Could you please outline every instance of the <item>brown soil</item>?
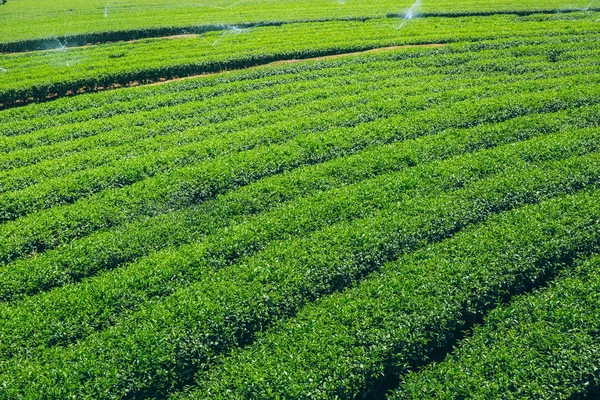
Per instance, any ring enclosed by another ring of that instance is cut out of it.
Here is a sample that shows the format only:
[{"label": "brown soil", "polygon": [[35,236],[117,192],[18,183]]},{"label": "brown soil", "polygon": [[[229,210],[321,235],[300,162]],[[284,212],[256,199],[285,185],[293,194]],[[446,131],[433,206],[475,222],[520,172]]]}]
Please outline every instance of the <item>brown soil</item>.
[{"label": "brown soil", "polygon": [[[252,70],[269,67],[287,65],[295,63],[310,61],[319,61],[336,59],[344,57],[354,56],[371,53],[375,53],[409,48],[428,47],[443,47],[447,44],[428,44],[410,45],[385,47],[355,52],[337,54],[310,58],[282,60],[246,68],[229,70],[225,71],[199,74],[179,78],[171,79],[160,78],[155,82],[142,82],[134,81],[124,85],[118,84],[114,84],[107,87],[96,87],[91,90],[79,89],[75,91],[68,91],[66,95],[62,96],[55,94],[49,95],[40,101],[49,101],[61,97],[72,96],[89,92],[96,92],[126,87],[143,86],[151,86],[160,85],[172,82],[230,73],[243,70]],[[5,104],[0,103],[0,110],[7,107],[24,105],[41,100],[32,98],[16,101],[15,103]]]},{"label": "brown soil", "polygon": [[230,70],[218,72],[198,74],[184,77],[166,80],[162,79],[159,81],[144,85],[145,86],[153,86],[178,81],[216,75],[229,73],[242,70],[251,70],[268,67],[285,65],[308,61],[319,61],[335,59],[350,56],[354,56],[372,53],[376,53],[386,51],[400,50],[400,49],[424,47],[443,47],[447,44],[438,44],[435,43],[431,44],[408,45],[398,46],[394,46],[378,48],[356,52],[336,54],[332,55],[310,58],[296,59],[282,60],[269,63],[246,68]]}]

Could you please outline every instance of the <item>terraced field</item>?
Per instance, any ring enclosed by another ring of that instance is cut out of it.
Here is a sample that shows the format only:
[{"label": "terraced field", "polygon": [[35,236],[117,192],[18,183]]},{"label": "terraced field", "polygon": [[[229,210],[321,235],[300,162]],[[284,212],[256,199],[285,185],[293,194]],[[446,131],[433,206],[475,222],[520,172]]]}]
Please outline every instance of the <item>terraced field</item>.
[{"label": "terraced field", "polygon": [[202,3],[159,0],[59,1],[9,0],[0,6],[0,137],[0,399],[430,399],[596,399],[600,391],[600,13],[590,1],[416,1],[210,0]]}]

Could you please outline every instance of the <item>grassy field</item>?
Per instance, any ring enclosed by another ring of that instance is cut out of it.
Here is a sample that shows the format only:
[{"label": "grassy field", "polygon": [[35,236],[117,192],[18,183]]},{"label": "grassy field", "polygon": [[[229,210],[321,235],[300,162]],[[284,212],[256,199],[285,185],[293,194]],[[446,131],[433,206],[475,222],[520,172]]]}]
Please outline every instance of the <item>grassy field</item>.
[{"label": "grassy field", "polygon": [[[206,0],[178,2],[162,0],[7,0],[0,11],[0,43],[11,43],[59,37],[75,40],[80,36],[106,32],[116,33],[115,38],[127,31],[152,31],[160,28],[203,27],[233,24],[264,24],[280,22],[384,17],[388,14],[406,13],[415,1],[411,0],[390,1],[392,0]],[[423,1],[418,10],[422,13],[442,13],[449,14],[472,13],[492,13],[500,11],[549,11],[591,8],[589,0],[512,0],[504,1],[472,0],[460,2],[456,0],[441,0],[436,2]]]},{"label": "grassy field", "polygon": [[[417,19],[397,30],[403,20],[387,18],[364,21],[338,21],[318,23],[297,23],[278,26],[219,31],[173,39],[147,39],[134,42],[122,42],[81,48],[0,55],[0,64],[5,70],[0,76],[0,104],[8,104],[27,99],[43,99],[47,97],[101,89],[117,85],[122,86],[250,67],[280,60],[305,59],[334,54],[341,54],[385,47],[430,44],[471,43],[506,38],[535,40],[536,37],[553,36],[557,40],[555,46],[568,47],[568,42],[583,38],[590,40],[600,34],[600,25],[595,14],[581,12],[570,14],[565,18],[559,18],[555,15],[545,15],[528,18],[515,15],[498,15],[483,17],[458,17],[452,18],[436,17]],[[325,34],[329,39],[323,40]]]},{"label": "grassy field", "polygon": [[0,131],[0,399],[465,399],[581,399],[598,397],[600,345],[600,145],[600,13],[590,1],[458,1],[280,0],[181,2],[163,0],[57,1],[9,0],[0,6]]}]

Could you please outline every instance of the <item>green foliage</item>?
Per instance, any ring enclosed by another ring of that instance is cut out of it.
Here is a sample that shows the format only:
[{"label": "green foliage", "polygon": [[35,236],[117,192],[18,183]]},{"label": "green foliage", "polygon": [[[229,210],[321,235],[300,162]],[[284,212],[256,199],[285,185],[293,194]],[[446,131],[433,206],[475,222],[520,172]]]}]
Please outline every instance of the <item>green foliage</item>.
[{"label": "green foliage", "polygon": [[525,398],[582,398],[596,386],[599,378],[600,347],[597,322],[600,317],[600,260],[597,256],[585,261],[580,261],[575,269],[557,279],[549,287],[526,296],[520,296],[508,305],[503,305],[488,315],[483,326],[477,326],[469,338],[460,343],[459,347],[442,363],[432,365],[422,372],[409,374],[404,381],[402,387],[390,398],[440,398],[455,399],[468,397],[477,399],[492,398],[518,399]]},{"label": "green foliage", "polygon": [[[397,397],[559,397],[584,393],[598,378],[594,324],[583,317],[596,311],[596,261],[574,266],[573,260],[600,251],[600,155],[599,26],[595,10],[546,15],[532,12],[557,7],[553,2],[471,2],[468,7],[444,0],[420,10],[429,16],[404,23],[395,18],[369,18],[399,11],[386,1],[321,2],[308,7],[306,1],[213,3],[201,17],[187,5],[147,0],[128,1],[129,16],[120,0],[91,9],[87,0],[42,1],[30,18],[46,31],[34,35],[27,27],[18,33],[2,25],[4,46],[27,46],[47,40],[42,34],[61,31],[75,40],[120,40],[132,35],[169,34],[194,20],[196,36],[101,44],[77,49],[0,55],[0,102],[20,104],[52,95],[254,65],[282,59],[313,57],[408,43],[453,43],[441,48],[411,48],[244,70],[163,84],[88,94],[0,110],[0,399],[197,398],[347,398],[376,396],[393,386]],[[213,26],[217,14],[225,21],[265,22],[244,31]],[[33,3],[23,1],[6,4],[1,19],[14,20]],[[78,22],[58,28],[47,21],[51,9],[57,23],[78,16]],[[90,11],[100,15],[106,25],[97,31]],[[456,342],[459,348],[446,361],[426,367],[447,355]],[[460,333],[483,321],[472,333]]]},{"label": "green foliage", "polygon": [[[199,373],[196,379],[199,387],[180,398],[226,398],[353,398],[360,395],[371,396],[397,375],[428,362],[431,356],[445,351],[461,332],[502,299],[544,283],[562,270],[571,268],[571,260],[576,256],[600,250],[598,243],[600,210],[597,200],[598,190],[555,199],[495,216],[483,224],[469,229],[448,240],[400,258],[355,287],[306,307],[295,317],[279,324],[260,337],[252,347],[238,350],[212,371]],[[463,349],[461,365],[445,362],[429,371],[408,376],[408,382],[398,398],[507,398],[503,388],[540,385],[545,391],[515,392],[514,398],[558,398],[556,382],[540,379],[538,368],[550,375],[570,375],[579,380],[580,389],[586,378],[579,368],[587,368],[591,372],[598,361],[597,342],[588,347],[594,339],[578,340],[550,336],[556,331],[550,327],[545,343],[531,326],[515,326],[517,317],[530,318],[534,325],[538,314],[512,309],[494,313],[494,320],[507,328],[497,331],[497,326],[490,326],[475,339],[465,339],[468,354]],[[559,304],[563,297],[555,296],[556,317],[561,319],[565,336],[580,336],[575,332],[567,333],[572,326],[581,326],[584,319],[592,330],[596,319],[581,309],[583,302],[589,301],[588,308],[597,309],[598,288],[596,284],[586,290],[590,298],[574,292],[569,300],[580,304]],[[490,343],[491,337],[501,342],[517,340],[523,344],[507,357],[499,352],[497,345]],[[544,300],[524,296],[522,303],[551,308]],[[558,372],[555,355],[568,363]],[[532,365],[539,357],[547,358],[547,365]],[[512,382],[503,381],[499,374],[513,375]],[[530,375],[524,378],[519,368],[529,369]],[[545,324],[546,318],[539,316],[540,325]],[[577,349],[581,358],[571,358]],[[561,381],[568,387],[575,382]]]},{"label": "green foliage", "polygon": [[[38,352],[34,360],[5,364],[6,371],[0,378],[7,389],[6,397],[30,397],[43,391],[50,398],[59,398],[75,394],[79,397],[94,397],[99,391],[117,397],[133,392],[140,397],[167,392],[186,382],[196,370],[210,364],[214,358],[252,339],[258,331],[292,315],[306,303],[352,284],[384,263],[428,244],[448,237],[472,223],[480,222],[501,211],[574,191],[597,183],[600,167],[597,153],[555,161],[568,148],[585,153],[588,140],[565,147],[559,138],[541,143],[525,153],[521,162],[509,163],[501,153],[485,152],[481,164],[467,156],[465,166],[457,164],[454,169],[439,168],[453,177],[449,183],[455,190],[416,197],[397,188],[407,185],[402,180],[383,179],[373,181],[373,189],[358,192],[372,195],[375,206],[372,215],[337,224],[305,237],[273,242],[260,253],[232,266],[214,270],[214,266],[198,264],[199,249],[193,248],[174,253],[140,269],[157,272],[163,270],[170,278],[178,274],[164,263],[191,269],[199,280],[177,290],[162,302],[153,302],[112,327],[90,335],[76,345],[59,352],[52,348],[44,355]],[[471,183],[455,172],[474,173],[482,177],[494,172],[494,166],[504,172]],[[109,282],[132,281],[146,285],[150,280],[108,278]],[[113,300],[96,292],[96,304],[102,298],[110,304]],[[420,176],[407,176],[409,181],[422,181]],[[540,165],[527,167],[528,160]],[[393,197],[377,195],[387,192]],[[553,150],[553,141],[560,151]],[[424,173],[432,178],[438,174]],[[75,371],[86,371],[81,376]],[[132,358],[141,362],[132,364]],[[123,373],[131,378],[122,379]],[[404,200],[396,200],[399,194]]]},{"label": "green foliage", "polygon": [[[149,82],[250,67],[279,60],[300,59],[371,49],[379,47],[418,44],[511,39],[529,37],[536,45],[540,39],[546,42],[548,54],[554,51],[564,51],[567,58],[576,59],[576,51],[585,49],[582,40],[590,48],[597,48],[600,29],[596,23],[597,15],[581,13],[576,20],[556,20],[552,15],[536,20],[523,20],[509,16],[416,19],[402,29],[394,29],[402,22],[392,19],[377,19],[365,21],[336,21],[253,27],[243,31],[222,29],[194,36],[106,44],[88,47],[33,52],[0,56],[0,65],[7,71],[0,74],[0,104],[10,105],[22,101],[43,100],[49,96],[62,96],[83,91],[89,91],[140,82]],[[576,29],[585,35],[571,35],[572,29]],[[515,69],[524,60],[513,60]],[[429,48],[429,52],[440,51]],[[495,29],[488,29],[491,23]],[[553,33],[548,37],[549,29]]]},{"label": "green foliage", "polygon": [[[442,130],[451,127],[469,127],[484,122],[502,121],[523,113],[556,111],[566,107],[593,103],[597,95],[596,91],[588,86],[568,89],[561,93],[559,84],[552,79],[544,84],[540,82],[523,82],[517,87],[503,85],[505,89],[497,88],[482,96],[482,100],[457,101],[473,95],[467,90],[450,91],[448,99],[455,102],[452,106],[442,105],[371,123],[360,123],[355,127],[348,127],[298,135],[287,140],[285,133],[293,135],[296,131],[286,132],[258,130],[253,137],[242,130],[229,138],[215,140],[229,148],[236,143],[250,150],[210,159],[206,162],[184,167],[117,189],[110,189],[72,204],[32,213],[41,205],[66,203],[90,190],[85,180],[74,179],[75,194],[68,185],[68,180],[59,179],[60,189],[48,188],[49,196],[34,186],[29,197],[16,192],[3,196],[5,206],[1,216],[3,220],[10,220],[25,214],[31,214],[0,226],[0,261],[7,262],[25,254],[41,252],[100,229],[106,229],[136,218],[152,217],[211,198],[226,191],[245,185],[258,179],[308,164],[321,162],[360,151],[367,145],[388,143]],[[528,95],[523,93],[499,96],[502,91],[524,91],[528,84],[533,91],[540,91],[544,86],[555,90]],[[214,146],[201,142],[206,152],[210,152]],[[135,169],[123,169],[122,174],[137,173]],[[269,145],[254,147],[252,140]],[[399,107],[410,107],[410,103],[400,103]],[[498,95],[486,102],[485,96]],[[169,152],[182,152],[177,147]],[[132,161],[144,163],[144,158]],[[590,82],[590,77],[585,75],[584,80]],[[484,87],[476,90],[489,91]],[[92,185],[98,181],[91,178]]]},{"label": "green foliage", "polygon": [[533,115],[515,118],[502,123],[485,124],[466,129],[449,129],[437,135],[399,142],[384,146],[370,146],[355,155],[338,158],[313,166],[305,166],[285,174],[263,179],[204,204],[127,225],[114,231],[100,232],[72,242],[68,246],[45,252],[34,258],[21,260],[2,269],[0,277],[0,299],[7,300],[65,284],[105,269],[109,269],[164,247],[188,243],[217,228],[241,217],[266,211],[270,208],[294,199],[298,196],[307,196],[316,192],[350,184],[380,174],[454,156],[467,151],[474,151],[555,132],[562,132],[589,125],[594,126],[598,124],[598,105],[588,108],[571,109],[566,112]]},{"label": "green foliage", "polygon": [[[430,196],[435,192],[455,189],[470,182],[504,171],[512,159],[516,164],[521,157],[526,161],[534,161],[568,157],[574,154],[593,150],[587,146],[596,136],[585,129],[574,135],[570,132],[566,141],[564,133],[524,142],[522,147],[502,146],[496,149],[412,168],[398,172],[387,173],[340,189],[301,198],[274,210],[253,217],[204,237],[201,242],[185,248],[183,254],[166,263],[163,261],[176,254],[171,251],[160,253],[131,266],[127,271],[117,270],[111,279],[103,274],[96,279],[61,291],[54,291],[31,303],[20,303],[15,313],[9,308],[2,310],[6,318],[2,332],[12,339],[8,347],[1,347],[0,354],[28,349],[48,343],[60,343],[72,341],[85,332],[106,324],[105,317],[114,318],[123,310],[131,309],[135,306],[127,303],[132,295],[139,300],[144,297],[164,297],[180,287],[202,278],[197,272],[212,268],[221,268],[235,263],[238,259],[264,249],[271,241],[306,235],[330,225],[369,216],[395,201],[402,201],[406,197]],[[18,332],[38,332],[61,331],[61,338],[35,334],[24,339],[28,342],[23,344],[17,339],[24,335]],[[45,271],[54,272],[55,260],[50,259]],[[141,290],[127,283],[132,281],[145,283]],[[105,298],[102,302],[92,300],[90,296]],[[31,281],[40,283],[44,276],[38,276]],[[88,315],[98,315],[93,324]],[[179,276],[175,282],[168,282],[173,275]],[[59,278],[65,279],[67,270],[63,270]],[[7,317],[12,314],[17,315],[14,321]],[[47,311],[49,304],[54,304],[50,308],[58,312]],[[407,159],[407,154],[401,154],[399,159]],[[87,326],[77,327],[87,319]],[[115,285],[114,281],[122,281],[126,284]],[[63,328],[67,318],[69,329]],[[194,259],[186,260],[193,253]],[[162,278],[155,271],[158,267]],[[72,332],[68,337],[64,331]],[[24,312],[28,307],[32,312]]]},{"label": "green foliage", "polygon": [[[41,0],[36,2],[20,1],[12,2],[3,13],[12,23],[0,25],[0,41],[6,46],[0,47],[0,51],[30,50],[57,46],[57,38],[75,45],[188,33],[194,33],[229,25],[276,24],[299,21],[347,20],[384,17],[388,14],[402,12],[412,6],[414,0],[369,0],[316,2],[309,0],[293,0],[283,1],[257,0],[250,2],[240,2],[236,0],[211,0],[200,3],[147,0],[113,0],[107,3],[81,0]],[[424,2],[418,10],[420,14],[467,15],[474,13],[491,14],[496,12],[537,11],[551,14],[557,11],[576,10],[588,5],[589,0],[572,0],[566,8],[564,0],[506,0],[502,2],[491,2],[487,0],[474,0],[465,5],[455,0],[440,0],[435,2]]]}]

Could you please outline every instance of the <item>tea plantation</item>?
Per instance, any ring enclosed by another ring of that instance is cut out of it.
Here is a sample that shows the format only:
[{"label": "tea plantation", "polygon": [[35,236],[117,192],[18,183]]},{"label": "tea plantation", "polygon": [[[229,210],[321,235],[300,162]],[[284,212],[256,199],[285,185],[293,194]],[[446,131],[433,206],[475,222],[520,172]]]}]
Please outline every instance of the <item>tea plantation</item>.
[{"label": "tea plantation", "polygon": [[180,2],[169,0],[7,0],[0,7],[0,399],[578,399],[599,398],[600,389],[600,1],[517,0],[400,0],[207,0]]}]

